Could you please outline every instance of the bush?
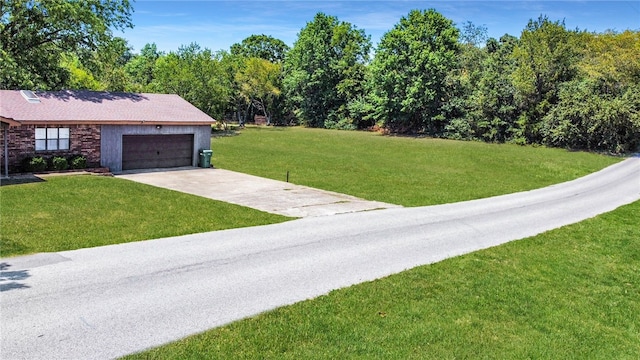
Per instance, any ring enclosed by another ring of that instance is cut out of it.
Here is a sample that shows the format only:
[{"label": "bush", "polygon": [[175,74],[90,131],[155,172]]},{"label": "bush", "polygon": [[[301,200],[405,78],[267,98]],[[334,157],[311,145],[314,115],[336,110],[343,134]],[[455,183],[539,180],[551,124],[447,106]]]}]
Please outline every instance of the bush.
[{"label": "bush", "polygon": [[573,81],[565,84],[560,92],[560,102],[545,116],[542,131],[544,138],[544,143],[551,146],[600,151],[605,151],[616,154],[636,151],[640,143],[640,116],[638,112],[640,108],[640,86],[632,86],[623,90],[618,94],[607,94],[599,91],[598,87],[587,81]]},{"label": "bush", "polygon": [[20,166],[20,170],[23,172],[27,172],[31,171],[30,166],[30,162],[32,161],[33,157],[29,156],[22,158]]},{"label": "bush", "polygon": [[84,156],[78,155],[72,158],[70,162],[71,164],[71,168],[74,169],[85,169],[86,167],[86,159]]},{"label": "bush", "polygon": [[67,159],[65,157],[55,156],[52,161],[53,169],[56,170],[67,170],[69,167]]},{"label": "bush", "polygon": [[47,160],[40,156],[37,157],[34,157],[29,161],[28,166],[28,171],[36,172],[45,171],[47,168]]},{"label": "bush", "polygon": [[465,119],[458,118],[450,121],[445,127],[445,137],[449,139],[458,140],[470,140],[474,139],[474,132],[469,121]]}]

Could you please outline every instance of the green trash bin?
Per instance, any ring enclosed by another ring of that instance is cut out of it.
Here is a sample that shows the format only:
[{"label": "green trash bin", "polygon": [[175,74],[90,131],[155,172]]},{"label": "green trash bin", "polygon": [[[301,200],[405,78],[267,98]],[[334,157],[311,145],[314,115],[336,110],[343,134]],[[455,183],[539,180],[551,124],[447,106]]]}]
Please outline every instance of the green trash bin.
[{"label": "green trash bin", "polygon": [[200,162],[200,167],[205,168],[210,168],[211,166],[211,159],[213,152],[212,150],[201,150],[199,154],[200,155],[200,159],[199,164]]}]

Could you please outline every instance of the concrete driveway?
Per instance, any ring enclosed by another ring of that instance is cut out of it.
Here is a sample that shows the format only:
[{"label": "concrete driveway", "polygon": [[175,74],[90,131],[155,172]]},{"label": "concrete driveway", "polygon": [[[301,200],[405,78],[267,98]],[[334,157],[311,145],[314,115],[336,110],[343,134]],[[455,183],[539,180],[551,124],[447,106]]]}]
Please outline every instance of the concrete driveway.
[{"label": "concrete driveway", "polygon": [[206,169],[189,167],[169,170],[141,171],[123,173],[117,177],[155,186],[240,205],[271,213],[293,217],[312,217],[399,207],[401,206],[380,202],[370,201],[347,195],[294,184],[221,169]]}]

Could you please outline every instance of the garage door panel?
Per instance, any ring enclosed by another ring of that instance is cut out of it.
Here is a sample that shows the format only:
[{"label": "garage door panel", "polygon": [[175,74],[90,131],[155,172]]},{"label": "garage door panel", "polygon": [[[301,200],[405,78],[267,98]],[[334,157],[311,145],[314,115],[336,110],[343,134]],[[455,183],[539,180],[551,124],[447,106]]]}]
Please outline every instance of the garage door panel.
[{"label": "garage door panel", "polygon": [[192,166],[193,146],[193,134],[181,134],[177,135],[123,135],[122,170],[153,168],[159,168],[188,166]]},{"label": "garage door panel", "polygon": [[130,159],[123,162],[123,169],[133,169],[156,168],[174,167],[187,166],[192,166],[191,157],[166,157],[158,158],[147,157],[145,158]]},{"label": "garage door panel", "polygon": [[[155,140],[154,138],[153,143],[134,143],[128,146],[124,145],[128,147],[128,152],[139,153],[152,152],[160,150],[183,151],[192,151],[192,146],[191,142],[185,144],[179,143],[162,143],[162,139]],[[158,143],[154,142],[158,140]]]},{"label": "garage door panel", "polygon": [[184,159],[179,159],[173,162],[165,159],[161,160],[145,159],[147,160],[135,160],[123,162],[123,170],[143,169],[156,168],[168,168],[175,167],[188,166],[193,165],[190,163],[187,165],[184,164]]},{"label": "garage door panel", "polygon": [[140,158],[145,158],[154,159],[160,157],[160,158],[181,157],[187,157],[191,158],[192,154],[192,149],[167,149],[152,148],[148,149],[143,149],[127,150],[127,156],[129,159]]}]

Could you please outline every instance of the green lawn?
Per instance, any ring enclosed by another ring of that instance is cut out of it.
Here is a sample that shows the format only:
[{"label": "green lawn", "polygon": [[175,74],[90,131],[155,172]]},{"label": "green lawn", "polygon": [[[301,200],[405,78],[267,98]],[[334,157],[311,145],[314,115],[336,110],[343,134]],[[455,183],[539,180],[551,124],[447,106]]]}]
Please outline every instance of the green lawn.
[{"label": "green lawn", "polygon": [[264,213],[256,210],[141,184],[117,178],[83,175],[50,177],[44,182],[4,186],[0,187],[0,224],[0,256],[8,256],[38,252],[60,251],[210,231],[232,228],[253,226],[285,221],[286,217]]},{"label": "green lawn", "polygon": [[[407,271],[384,279],[359,285],[228,325],[131,358],[191,359],[272,358],[437,358],[640,358],[640,233],[637,221],[640,214],[640,201],[608,214],[528,239]],[[288,170],[292,182],[407,206],[453,202],[537,188],[583,176],[620,160],[593,154],[552,149],[441,140],[381,136],[373,133],[329,131],[299,128],[256,128],[243,130],[239,135],[212,139],[214,166],[284,180]],[[114,178],[91,176],[60,176],[36,183],[0,187],[0,256],[96,246],[214,230],[287,221],[284,217]]]},{"label": "green lawn", "polygon": [[214,166],[285,181],[288,170],[293,183],[345,193],[363,198],[407,206],[420,206],[461,201],[533,189],[577,178],[615,163],[620,159],[589,153],[568,151],[560,149],[526,147],[508,144],[492,144],[434,139],[382,136],[376,133],[300,128],[262,127],[242,130],[237,136],[219,137],[212,140]]},{"label": "green lawn", "polygon": [[[245,129],[237,136],[213,138],[214,166],[284,180],[289,170],[291,182],[354,195],[367,199],[411,206],[453,202],[537,188],[579,177],[614,163],[620,159],[593,154],[552,149],[441,140],[381,136],[374,133],[334,131],[314,129],[266,127]],[[6,186],[0,187],[0,256],[7,256],[37,252],[58,251],[238,227],[258,225],[282,221],[286,218],[261,213],[253,210],[112,178],[80,176],[62,176],[40,183]]]},{"label": "green lawn", "polygon": [[595,218],[523,240],[417,268],[379,280],[335,291],[330,294],[282,308],[197,335],[151,351],[126,357],[130,359],[452,359],[639,359],[640,354],[640,228],[637,221],[640,216],[640,201]]}]

